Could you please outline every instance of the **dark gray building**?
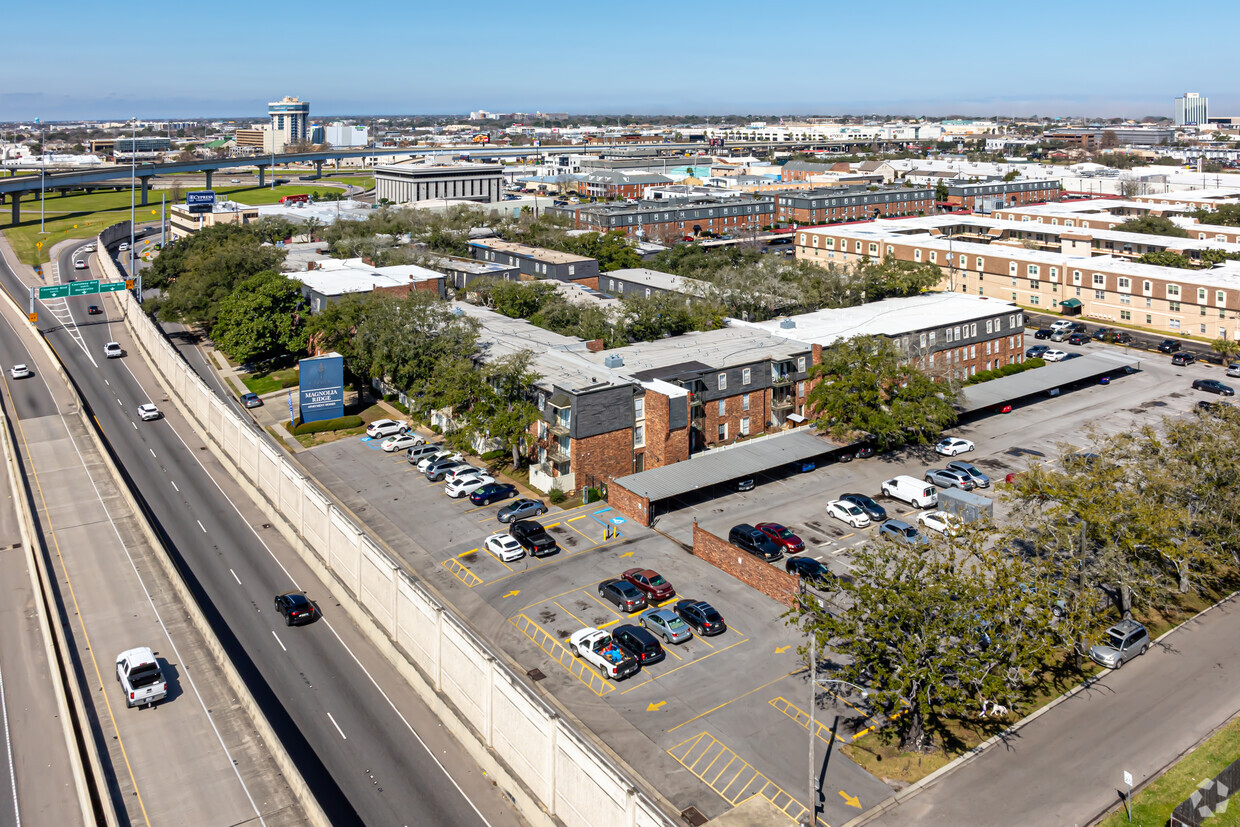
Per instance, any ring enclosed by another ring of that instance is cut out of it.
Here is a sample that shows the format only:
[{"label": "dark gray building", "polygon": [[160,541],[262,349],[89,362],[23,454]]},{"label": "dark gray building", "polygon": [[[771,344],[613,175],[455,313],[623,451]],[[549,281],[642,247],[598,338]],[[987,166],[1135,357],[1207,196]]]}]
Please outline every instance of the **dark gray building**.
[{"label": "dark gray building", "polygon": [[475,260],[515,267],[524,275],[534,278],[546,278],[564,281],[576,281],[595,278],[599,275],[598,261],[592,258],[495,239],[469,241],[471,255]]}]

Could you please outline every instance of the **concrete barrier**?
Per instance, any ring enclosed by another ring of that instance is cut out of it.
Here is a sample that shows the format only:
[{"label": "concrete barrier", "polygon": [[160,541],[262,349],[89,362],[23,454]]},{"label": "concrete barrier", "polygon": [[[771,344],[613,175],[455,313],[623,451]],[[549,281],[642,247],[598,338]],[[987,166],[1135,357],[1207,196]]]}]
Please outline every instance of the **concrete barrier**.
[{"label": "concrete barrier", "polygon": [[[505,659],[470,630],[467,624],[408,572],[288,459],[267,443],[210,390],[141,310],[131,293],[112,294],[122,306],[126,323],[144,357],[156,369],[174,403],[251,498],[320,578],[336,584],[341,607],[416,691],[485,772],[509,794],[523,816],[533,824],[602,827],[671,827],[673,807],[629,772],[581,733],[566,710],[554,708],[536,694]],[[104,256],[100,262],[108,279],[122,278],[111,258]]]}]

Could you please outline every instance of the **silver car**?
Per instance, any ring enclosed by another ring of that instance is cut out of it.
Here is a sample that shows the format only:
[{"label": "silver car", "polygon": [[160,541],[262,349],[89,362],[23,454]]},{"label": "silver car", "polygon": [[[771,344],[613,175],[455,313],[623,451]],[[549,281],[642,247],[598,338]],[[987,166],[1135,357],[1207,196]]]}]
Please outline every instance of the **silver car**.
[{"label": "silver car", "polygon": [[640,616],[641,625],[668,643],[678,643],[688,640],[692,637],[692,632],[689,626],[673,611],[666,609],[649,609]]},{"label": "silver car", "polygon": [[966,474],[974,483],[977,488],[989,488],[991,484],[990,478],[970,463],[958,460],[947,463],[946,468],[955,471]]},{"label": "silver car", "polygon": [[946,488],[954,487],[966,491],[971,491],[977,486],[969,475],[961,471],[945,469],[928,469],[923,479],[939,487]]},{"label": "silver car", "polygon": [[1112,669],[1120,669],[1125,662],[1145,653],[1151,644],[1150,636],[1143,625],[1133,620],[1123,620],[1108,629],[1102,642],[1092,647],[1089,652],[1091,659],[1103,666]]}]

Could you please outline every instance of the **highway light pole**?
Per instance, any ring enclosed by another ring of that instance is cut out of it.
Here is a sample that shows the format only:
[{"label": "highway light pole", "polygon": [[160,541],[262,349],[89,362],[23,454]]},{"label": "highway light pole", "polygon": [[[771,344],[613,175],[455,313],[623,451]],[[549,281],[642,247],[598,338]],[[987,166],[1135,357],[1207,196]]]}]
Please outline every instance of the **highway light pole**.
[{"label": "highway light pole", "polygon": [[44,130],[41,126],[40,135],[41,173],[40,205],[41,209],[40,228],[40,234],[45,234],[45,187],[46,165],[46,151]]},{"label": "highway light pole", "polygon": [[869,695],[867,690],[848,681],[835,679],[817,679],[817,654],[816,635],[811,631],[809,654],[809,681],[811,693],[809,712],[809,745],[808,749],[809,759],[809,774],[808,827],[818,827],[817,807],[820,789],[815,758],[816,721],[815,717],[816,709],[817,687],[821,684],[840,684],[855,688],[860,692],[863,699]]},{"label": "highway light pole", "polygon": [[135,235],[134,224],[136,217],[136,200],[135,196],[136,182],[136,116],[133,122],[131,144],[131,231],[129,247],[129,257],[128,276],[133,279],[134,273],[134,262],[135,258],[134,251]]}]

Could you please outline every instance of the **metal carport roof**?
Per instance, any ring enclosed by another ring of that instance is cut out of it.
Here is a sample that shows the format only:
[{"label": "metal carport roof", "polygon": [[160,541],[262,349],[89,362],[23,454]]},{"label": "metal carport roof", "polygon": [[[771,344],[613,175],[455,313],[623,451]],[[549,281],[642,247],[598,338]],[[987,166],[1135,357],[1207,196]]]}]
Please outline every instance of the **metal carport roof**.
[{"label": "metal carport roof", "polygon": [[612,484],[621,486],[635,494],[652,502],[697,490],[712,485],[750,476],[794,462],[805,460],[842,448],[804,427],[790,432],[746,442],[730,448],[720,449],[670,465],[647,470],[614,480]]},{"label": "metal carport roof", "polygon": [[1027,370],[1021,373],[964,387],[959,393],[957,407],[962,413],[968,413],[1106,374],[1122,371],[1126,368],[1140,369],[1140,357],[1104,352],[1094,352],[1067,361],[1048,363],[1044,367]]}]

